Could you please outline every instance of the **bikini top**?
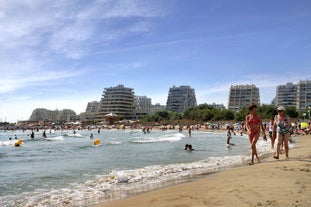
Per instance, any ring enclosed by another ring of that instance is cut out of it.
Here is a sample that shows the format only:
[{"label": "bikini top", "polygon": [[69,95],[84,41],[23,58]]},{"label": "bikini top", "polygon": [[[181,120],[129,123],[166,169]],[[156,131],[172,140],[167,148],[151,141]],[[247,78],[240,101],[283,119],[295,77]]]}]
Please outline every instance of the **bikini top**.
[{"label": "bikini top", "polygon": [[248,119],[248,123],[249,125],[253,124],[258,125],[261,123],[260,118],[257,116],[253,116],[253,117]]}]

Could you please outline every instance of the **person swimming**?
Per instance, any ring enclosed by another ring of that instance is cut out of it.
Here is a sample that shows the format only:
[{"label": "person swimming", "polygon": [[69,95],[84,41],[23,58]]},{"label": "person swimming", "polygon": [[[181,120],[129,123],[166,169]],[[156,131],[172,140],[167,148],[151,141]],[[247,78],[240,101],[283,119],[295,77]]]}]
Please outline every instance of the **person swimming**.
[{"label": "person swimming", "polygon": [[195,150],[193,149],[191,144],[186,144],[184,150],[191,151]]}]

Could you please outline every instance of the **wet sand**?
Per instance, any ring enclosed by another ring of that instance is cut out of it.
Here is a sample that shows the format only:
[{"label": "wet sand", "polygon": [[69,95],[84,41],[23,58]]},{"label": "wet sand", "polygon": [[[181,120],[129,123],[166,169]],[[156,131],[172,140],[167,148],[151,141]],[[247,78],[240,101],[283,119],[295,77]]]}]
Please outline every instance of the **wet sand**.
[{"label": "wet sand", "polygon": [[281,207],[288,206],[307,207],[311,206],[311,136],[296,136],[296,148],[290,149],[289,155],[290,159],[286,159],[284,154],[280,154],[280,159],[276,160],[272,158],[272,154],[261,162],[251,166],[245,166],[226,170],[213,175],[198,179],[191,182],[168,187],[156,190],[139,195],[120,200],[113,201],[99,205],[101,207],[187,207],[216,206],[243,206],[247,207],[252,206],[274,206]]}]

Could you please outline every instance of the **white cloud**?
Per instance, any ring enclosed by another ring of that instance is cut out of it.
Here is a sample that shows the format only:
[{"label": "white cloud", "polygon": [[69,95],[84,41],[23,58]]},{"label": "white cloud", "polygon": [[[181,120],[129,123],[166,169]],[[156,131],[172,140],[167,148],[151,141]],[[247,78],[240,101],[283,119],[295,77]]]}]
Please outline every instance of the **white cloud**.
[{"label": "white cloud", "polygon": [[[36,0],[14,1],[0,1],[0,64],[0,70],[2,74],[0,78],[0,92],[5,92],[10,91],[30,85],[41,83],[45,81],[76,76],[76,72],[67,69],[61,72],[61,68],[53,68],[50,63],[59,61],[54,59],[55,55],[59,60],[65,57],[71,59],[80,59],[96,48],[112,41],[116,41],[130,33],[137,32],[143,33],[148,31],[151,26],[146,19],[163,15],[163,10],[149,2],[138,0],[122,0],[74,1],[56,1],[50,0],[44,1]],[[134,20],[122,23],[122,27],[117,25],[117,21],[125,20],[133,17],[138,18]],[[136,68],[140,66],[136,64],[129,67]],[[112,20],[117,20],[116,23]]]},{"label": "white cloud", "polygon": [[[1,32],[0,41],[1,45],[0,54],[7,54],[8,50],[14,53],[29,49],[35,50],[37,53],[41,53],[42,48],[46,52],[62,54],[69,58],[77,59],[83,57],[94,44],[102,42],[111,42],[123,37],[132,32],[148,32],[150,26],[149,22],[142,20],[163,15],[163,11],[149,2],[138,0],[124,0],[80,1],[54,1],[14,1],[2,2],[2,6],[0,10],[0,34]],[[129,19],[134,17],[138,18],[132,21],[124,22],[120,25],[117,24],[121,21]]]},{"label": "white cloud", "polygon": [[16,70],[6,70],[1,72],[2,74],[0,78],[0,94],[9,92],[22,88],[38,85],[51,85],[50,81],[55,81],[61,79],[69,78],[72,77],[77,76],[83,73],[83,71],[70,70],[56,71],[39,70],[27,68],[26,69]]},{"label": "white cloud", "polygon": [[[0,74],[0,94],[2,101],[0,105],[0,119],[14,121],[22,119],[28,119],[32,110],[37,107],[44,107],[53,109],[55,107],[66,107],[74,109],[79,113],[84,110],[87,99],[83,100],[71,97],[70,102],[53,97],[49,100],[43,99],[37,100],[33,97],[39,95],[33,93],[44,93],[51,89],[51,85],[65,82],[86,72],[72,62],[93,54],[97,49],[118,41],[134,33],[145,33],[152,29],[149,19],[155,17],[162,16],[164,10],[159,6],[159,2],[152,2],[141,0],[104,0],[82,1],[26,0],[22,1],[16,0],[0,1]],[[143,67],[143,63],[134,62],[126,66],[121,64],[113,65],[120,71],[130,70]],[[30,90],[28,94],[20,94],[21,89]],[[41,90],[32,91],[33,85]],[[20,111],[21,101],[24,109]],[[66,90],[57,88],[56,91]],[[97,94],[99,100],[101,94]],[[67,63],[75,66],[68,66]]]}]

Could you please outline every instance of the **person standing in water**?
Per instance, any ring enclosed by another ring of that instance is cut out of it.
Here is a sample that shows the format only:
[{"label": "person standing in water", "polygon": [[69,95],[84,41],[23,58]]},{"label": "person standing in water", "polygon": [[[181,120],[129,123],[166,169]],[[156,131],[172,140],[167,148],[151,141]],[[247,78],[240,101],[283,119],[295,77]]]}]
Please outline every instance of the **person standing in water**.
[{"label": "person standing in water", "polygon": [[189,138],[191,138],[191,132],[192,130],[190,125],[187,126],[187,127]]},{"label": "person standing in water", "polygon": [[265,130],[262,124],[262,120],[261,118],[257,113],[257,105],[253,104],[252,103],[249,107],[250,114],[246,116],[245,126],[248,134],[252,152],[251,157],[251,162],[248,164],[253,165],[254,163],[254,157],[256,157],[257,161],[260,162],[259,158],[257,153],[256,144],[259,138],[260,134],[260,129],[262,129],[263,134],[263,138],[266,142],[267,139],[266,138]]},{"label": "person standing in water", "polygon": [[271,118],[268,125],[269,132],[269,136],[271,140],[271,149],[274,149],[275,139],[274,135],[273,137],[274,125],[274,117],[271,117]]},{"label": "person standing in water", "polygon": [[46,137],[47,139],[46,130],[44,130],[42,135],[45,139]]},{"label": "person standing in water", "polygon": [[227,145],[230,145],[231,144],[230,141],[232,137],[231,131],[231,127],[229,126],[227,126]]},{"label": "person standing in water", "polygon": [[32,129],[30,136],[32,138],[34,138],[34,131]]}]

